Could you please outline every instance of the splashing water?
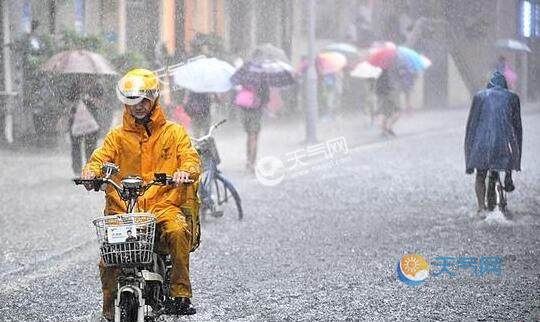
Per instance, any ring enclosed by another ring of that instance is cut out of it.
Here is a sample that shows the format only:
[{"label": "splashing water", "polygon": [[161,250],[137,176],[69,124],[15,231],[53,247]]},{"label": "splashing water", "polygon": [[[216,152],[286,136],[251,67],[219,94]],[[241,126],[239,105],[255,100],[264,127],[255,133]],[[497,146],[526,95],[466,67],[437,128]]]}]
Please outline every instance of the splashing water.
[{"label": "splashing water", "polygon": [[513,225],[513,222],[507,219],[504,213],[503,213],[498,209],[495,210],[487,213],[484,221],[490,224]]}]

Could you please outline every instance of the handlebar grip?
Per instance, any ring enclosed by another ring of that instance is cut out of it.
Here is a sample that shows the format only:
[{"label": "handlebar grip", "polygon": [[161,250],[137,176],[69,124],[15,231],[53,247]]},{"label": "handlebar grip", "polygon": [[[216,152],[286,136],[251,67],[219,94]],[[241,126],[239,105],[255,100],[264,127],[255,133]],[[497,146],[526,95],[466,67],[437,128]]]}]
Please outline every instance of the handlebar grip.
[{"label": "handlebar grip", "polygon": [[[174,181],[173,180],[172,176],[169,176],[165,173],[154,173],[154,183],[162,185],[175,185],[176,182]],[[194,182],[194,180],[190,181],[192,182],[185,182],[182,184],[190,184]]]},{"label": "handlebar grip", "polygon": [[[175,185],[176,183],[177,182],[173,181],[173,178],[169,176],[167,176],[166,180],[163,182],[161,182],[162,184],[167,185]],[[186,184],[191,184],[195,182],[196,181],[192,180],[189,182],[184,182],[181,184],[188,185]]]},{"label": "handlebar grip", "polygon": [[73,179],[73,180],[76,185],[79,185],[87,183],[92,183],[96,180],[94,179],[88,179],[77,178]]},{"label": "handlebar grip", "polygon": [[[168,177],[167,180],[166,185],[175,185],[176,183],[177,182],[173,181],[172,177]],[[195,181],[190,179],[190,181],[188,182],[184,182],[181,184],[185,185],[188,185],[194,183]]]},{"label": "handlebar grip", "polygon": [[101,178],[87,179],[77,178],[73,179],[73,180],[76,185],[81,185],[90,184],[92,185],[94,190],[98,192],[101,186],[105,181]]}]

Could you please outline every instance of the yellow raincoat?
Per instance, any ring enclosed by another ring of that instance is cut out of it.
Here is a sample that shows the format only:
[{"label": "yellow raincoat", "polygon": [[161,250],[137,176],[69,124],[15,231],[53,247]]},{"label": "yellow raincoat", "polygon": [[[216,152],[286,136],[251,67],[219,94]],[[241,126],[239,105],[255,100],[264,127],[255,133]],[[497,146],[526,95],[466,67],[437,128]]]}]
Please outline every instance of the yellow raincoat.
[{"label": "yellow raincoat", "polygon": [[[154,180],[154,173],[164,173],[171,175],[178,171],[187,171],[192,179],[198,179],[200,172],[200,159],[183,127],[166,120],[161,107],[157,103],[148,124],[150,131],[150,136],[143,125],[135,122],[135,118],[125,109],[122,125],[110,131],[107,135],[102,146],[95,150],[84,169],[93,171],[97,176],[102,175],[100,166],[109,161],[119,166],[120,171],[113,179],[118,182],[123,178],[130,175],[140,176],[146,183]],[[191,185],[176,188],[169,186],[153,186],[139,199],[137,212],[150,212],[156,215],[158,229],[160,236],[159,248],[169,250],[173,264],[170,293],[170,297],[191,297],[191,287],[189,277],[189,253],[192,247],[192,225],[190,215],[180,210],[186,206],[191,209],[198,204],[195,187]],[[104,297],[103,310],[107,316],[111,316],[116,287],[116,269],[105,267],[100,261],[100,270]],[[112,187],[107,187],[105,214],[126,213],[126,205]]]}]

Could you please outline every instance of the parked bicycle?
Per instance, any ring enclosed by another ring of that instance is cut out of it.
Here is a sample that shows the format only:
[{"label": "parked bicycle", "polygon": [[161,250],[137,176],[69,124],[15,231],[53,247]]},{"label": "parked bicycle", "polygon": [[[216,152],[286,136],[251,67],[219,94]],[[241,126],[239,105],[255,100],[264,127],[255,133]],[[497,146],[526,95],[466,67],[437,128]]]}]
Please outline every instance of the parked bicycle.
[{"label": "parked bicycle", "polygon": [[[230,180],[225,177],[218,167],[221,161],[219,155],[212,132],[226,121],[225,119],[212,125],[207,134],[200,138],[192,138],[193,142],[202,160],[203,168],[199,190],[199,196],[201,200],[201,206],[200,213],[203,218],[207,215],[215,217],[222,217],[225,212],[231,212],[236,211],[239,219],[243,219],[243,211],[240,196],[236,189]],[[229,203],[231,196],[235,204]]]}]

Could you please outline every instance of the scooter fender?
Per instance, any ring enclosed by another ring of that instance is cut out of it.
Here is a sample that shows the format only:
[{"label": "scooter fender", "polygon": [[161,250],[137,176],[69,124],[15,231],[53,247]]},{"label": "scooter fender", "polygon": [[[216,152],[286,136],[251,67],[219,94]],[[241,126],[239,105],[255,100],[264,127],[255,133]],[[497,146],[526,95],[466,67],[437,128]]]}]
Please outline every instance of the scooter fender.
[{"label": "scooter fender", "polygon": [[141,289],[139,287],[132,285],[126,285],[119,288],[117,293],[117,297],[115,300],[115,311],[114,322],[121,322],[120,311],[120,299],[123,292],[129,292],[134,294],[137,296],[139,305],[138,310],[137,318],[137,322],[144,322],[144,311],[145,301],[143,297]]}]

